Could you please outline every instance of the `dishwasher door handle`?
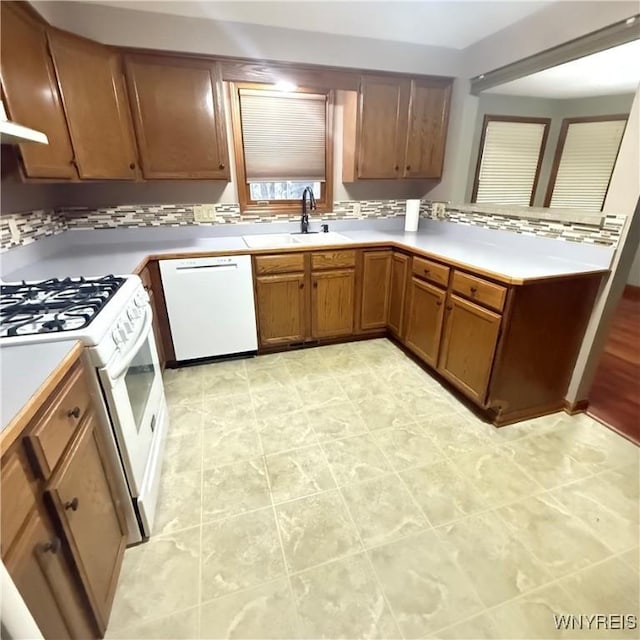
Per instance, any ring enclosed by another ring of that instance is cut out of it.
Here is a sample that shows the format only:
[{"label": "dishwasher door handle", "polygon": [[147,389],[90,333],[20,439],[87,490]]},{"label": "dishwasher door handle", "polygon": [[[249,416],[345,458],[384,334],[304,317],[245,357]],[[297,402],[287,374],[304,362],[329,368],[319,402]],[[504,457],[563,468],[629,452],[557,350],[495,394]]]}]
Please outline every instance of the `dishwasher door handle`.
[{"label": "dishwasher door handle", "polygon": [[209,265],[187,266],[181,266],[175,267],[175,271],[183,273],[190,272],[200,272],[208,270],[214,270],[218,272],[237,270],[238,266],[237,263],[230,263],[232,264]]}]

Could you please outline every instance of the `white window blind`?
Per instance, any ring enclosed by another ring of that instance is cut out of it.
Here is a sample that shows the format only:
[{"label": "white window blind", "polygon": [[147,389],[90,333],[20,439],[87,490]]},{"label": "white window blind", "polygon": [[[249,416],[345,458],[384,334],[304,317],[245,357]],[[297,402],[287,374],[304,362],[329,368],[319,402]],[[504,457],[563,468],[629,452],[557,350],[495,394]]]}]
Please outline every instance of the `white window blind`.
[{"label": "white window blind", "polygon": [[326,95],[299,93],[285,93],[263,90],[239,89],[242,134],[247,182],[269,182],[285,180],[325,181],[326,103]]},{"label": "white window blind", "polygon": [[493,203],[529,206],[530,204],[546,127],[546,123],[528,122],[515,122],[499,120],[489,120],[486,125],[475,203]]},{"label": "white window blind", "polygon": [[568,208],[601,211],[608,186],[619,149],[626,122],[619,119],[599,122],[571,122],[567,125],[566,136],[549,205],[552,208]]}]

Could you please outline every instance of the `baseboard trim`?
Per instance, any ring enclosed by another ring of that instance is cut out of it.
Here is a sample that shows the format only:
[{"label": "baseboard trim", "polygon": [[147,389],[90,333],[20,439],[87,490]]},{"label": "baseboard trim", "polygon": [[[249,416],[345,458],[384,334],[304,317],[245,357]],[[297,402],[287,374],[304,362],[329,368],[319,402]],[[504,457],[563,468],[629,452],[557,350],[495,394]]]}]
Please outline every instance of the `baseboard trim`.
[{"label": "baseboard trim", "polygon": [[586,412],[586,411],[590,402],[586,399],[572,402],[565,400],[563,409],[568,415],[573,415]]}]

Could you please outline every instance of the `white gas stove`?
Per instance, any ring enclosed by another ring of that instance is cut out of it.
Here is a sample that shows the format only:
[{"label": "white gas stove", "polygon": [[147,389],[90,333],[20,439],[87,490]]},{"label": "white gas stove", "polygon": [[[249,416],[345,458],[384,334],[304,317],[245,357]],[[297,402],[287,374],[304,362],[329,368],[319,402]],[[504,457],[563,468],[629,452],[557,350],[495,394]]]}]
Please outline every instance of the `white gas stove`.
[{"label": "white gas stove", "polygon": [[110,276],[99,278],[77,278],[53,279],[37,282],[3,283],[0,287],[0,346],[74,339],[82,341],[87,348],[86,352],[95,370],[106,409],[105,419],[112,427],[112,440],[115,444],[131,498],[131,509],[128,515],[131,543],[151,535],[159,486],[161,462],[168,419],[161,372],[152,327],[152,311],[147,294],[138,276]]}]

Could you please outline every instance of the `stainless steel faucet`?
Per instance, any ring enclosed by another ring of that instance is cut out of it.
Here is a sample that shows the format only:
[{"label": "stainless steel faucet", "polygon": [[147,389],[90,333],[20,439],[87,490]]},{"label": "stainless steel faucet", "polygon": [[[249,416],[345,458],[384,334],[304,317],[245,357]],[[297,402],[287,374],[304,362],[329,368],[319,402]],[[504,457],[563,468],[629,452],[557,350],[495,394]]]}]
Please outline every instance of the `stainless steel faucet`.
[{"label": "stainless steel faucet", "polygon": [[301,227],[301,233],[305,234],[309,232],[309,217],[307,211],[307,193],[309,197],[309,210],[312,211],[316,209],[316,203],[315,198],[313,194],[313,190],[310,186],[306,186],[304,190],[302,196],[302,204]]}]

